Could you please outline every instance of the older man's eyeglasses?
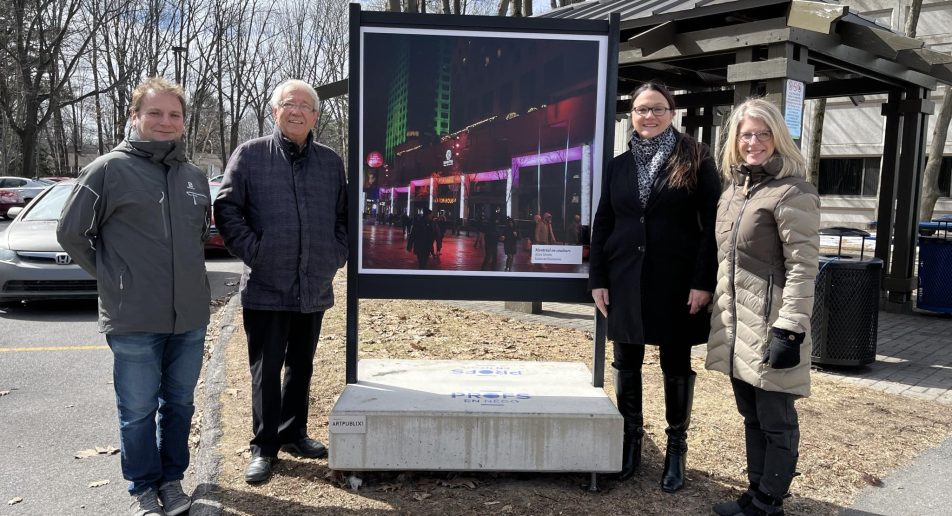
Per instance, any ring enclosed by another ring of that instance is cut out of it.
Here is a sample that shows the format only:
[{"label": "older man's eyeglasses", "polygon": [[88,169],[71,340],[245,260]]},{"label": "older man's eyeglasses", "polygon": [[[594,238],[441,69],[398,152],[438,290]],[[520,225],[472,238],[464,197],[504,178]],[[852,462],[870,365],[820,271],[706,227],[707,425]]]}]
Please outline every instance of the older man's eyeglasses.
[{"label": "older man's eyeglasses", "polygon": [[650,113],[657,117],[663,116],[667,112],[673,109],[666,107],[637,107],[632,110],[635,114],[641,117],[646,117]]},{"label": "older man's eyeglasses", "polygon": [[768,131],[763,132],[758,132],[754,133],[746,132],[739,135],[741,141],[745,143],[751,143],[755,140],[762,143],[772,140],[772,132]]},{"label": "older man's eyeglasses", "polygon": [[298,104],[286,101],[279,103],[279,106],[284,109],[291,111],[296,111],[306,113],[315,111],[314,107],[306,104]]}]

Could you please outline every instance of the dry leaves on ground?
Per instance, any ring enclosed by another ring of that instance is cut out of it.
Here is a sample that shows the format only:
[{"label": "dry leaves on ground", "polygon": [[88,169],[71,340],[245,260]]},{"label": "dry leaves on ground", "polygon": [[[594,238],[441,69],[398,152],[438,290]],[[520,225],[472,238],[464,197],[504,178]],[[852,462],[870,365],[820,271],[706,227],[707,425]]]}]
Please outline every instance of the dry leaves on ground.
[{"label": "dry leaves on ground", "polygon": [[[707,514],[714,502],[735,498],[746,485],[742,423],[735,407],[728,378],[705,370],[699,359],[692,366],[699,373],[689,443],[687,488],[673,496],[661,492],[658,486],[665,443],[662,384],[657,352],[649,349],[644,370],[646,435],[643,470],[636,478],[618,485],[602,477],[600,493],[587,492],[590,475],[480,472],[362,472],[355,475],[364,482],[360,489],[352,489],[349,472],[329,471],[326,460],[304,460],[282,455],[270,483],[250,487],[241,477],[248,457],[232,450],[246,450],[251,428],[248,365],[243,331],[238,327],[227,349],[226,373],[231,390],[222,396],[223,435],[219,444],[224,459],[220,484],[226,514],[265,515],[344,514],[433,514]],[[797,403],[801,424],[800,476],[795,479],[786,508],[790,514],[834,514],[851,503],[857,492],[946,438],[952,429],[952,411],[937,403],[900,397],[814,376],[813,395]],[[361,300],[361,358],[417,359],[590,361],[592,334],[458,308],[430,301]],[[315,362],[309,427],[312,438],[327,441],[327,416],[344,385],[344,323],[343,274],[336,279],[337,307],[327,312]],[[606,391],[613,397],[611,379],[606,378]]]},{"label": "dry leaves on ground", "polygon": [[79,451],[73,456],[77,459],[83,459],[94,456],[99,455],[112,455],[117,453],[121,450],[111,446],[105,447],[97,447],[89,449]]}]

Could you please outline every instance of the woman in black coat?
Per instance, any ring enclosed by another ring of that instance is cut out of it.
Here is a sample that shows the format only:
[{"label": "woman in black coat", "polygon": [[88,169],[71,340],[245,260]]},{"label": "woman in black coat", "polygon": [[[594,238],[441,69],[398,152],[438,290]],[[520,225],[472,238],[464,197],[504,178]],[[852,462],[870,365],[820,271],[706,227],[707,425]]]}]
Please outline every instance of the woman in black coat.
[{"label": "woman in black coat", "polygon": [[632,92],[632,137],[629,151],[612,159],[605,170],[598,209],[593,221],[589,283],[596,306],[608,320],[608,338],[613,341],[616,397],[624,422],[623,467],[619,480],[630,478],[640,465],[643,430],[641,368],[647,343],[659,346],[664,381],[667,445],[661,488],[668,493],[683,488],[687,446],[686,435],[690,420],[695,374],[690,365],[691,346],[706,342],[710,325],[706,306],[710,303],[716,280],[716,252],[713,227],[721,188],[719,176],[706,146],[672,128],[674,99],[663,86],[649,82]]}]

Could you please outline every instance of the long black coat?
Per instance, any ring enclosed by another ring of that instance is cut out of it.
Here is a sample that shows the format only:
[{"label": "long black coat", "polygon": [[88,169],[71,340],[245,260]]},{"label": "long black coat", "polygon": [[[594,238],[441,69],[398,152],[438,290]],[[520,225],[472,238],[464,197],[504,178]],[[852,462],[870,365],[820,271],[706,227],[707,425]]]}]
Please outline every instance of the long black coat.
[{"label": "long black coat", "polygon": [[[696,187],[692,190],[668,187],[669,164],[659,172],[646,206],[642,208],[639,199],[635,160],[631,152],[617,156],[610,161],[603,177],[601,197],[593,223],[593,234],[590,252],[590,288],[609,288],[608,337],[617,343],[693,345],[708,341],[710,314],[704,309],[692,316],[687,305],[690,288],[713,292],[716,284],[716,252],[714,226],[721,185],[715,164],[704,148],[704,157],[700,163]],[[692,139],[679,134],[678,146],[699,145]]]}]

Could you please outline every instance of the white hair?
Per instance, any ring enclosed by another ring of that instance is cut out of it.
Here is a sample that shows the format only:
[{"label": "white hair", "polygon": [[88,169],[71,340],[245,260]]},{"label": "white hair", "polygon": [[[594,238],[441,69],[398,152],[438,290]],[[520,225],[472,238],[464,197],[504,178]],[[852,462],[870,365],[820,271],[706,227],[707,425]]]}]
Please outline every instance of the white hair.
[{"label": "white hair", "polygon": [[270,106],[273,108],[278,108],[282,98],[286,89],[295,88],[305,90],[312,98],[314,110],[318,110],[320,102],[319,96],[315,89],[308,83],[304,81],[296,79],[289,79],[279,84],[272,93],[270,100]]}]

